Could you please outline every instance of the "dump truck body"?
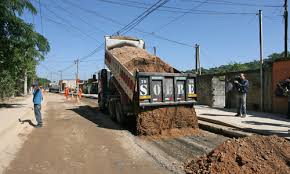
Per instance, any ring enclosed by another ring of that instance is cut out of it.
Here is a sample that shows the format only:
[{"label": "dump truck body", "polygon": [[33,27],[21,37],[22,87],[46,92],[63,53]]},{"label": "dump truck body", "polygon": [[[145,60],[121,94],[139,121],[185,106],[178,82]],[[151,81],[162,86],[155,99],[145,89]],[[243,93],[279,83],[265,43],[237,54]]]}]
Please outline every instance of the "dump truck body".
[{"label": "dump truck body", "polygon": [[[145,48],[144,40],[129,38],[120,37],[122,38],[106,36],[105,63],[108,69],[102,69],[99,73],[99,105],[101,109],[108,110],[112,118],[117,120],[119,122],[124,123],[124,121],[129,116],[136,116],[140,113],[145,113],[143,111],[174,106],[182,106],[187,105],[187,107],[191,108],[196,100],[196,90],[195,86],[196,82],[196,77],[194,74],[186,73],[181,73],[173,68],[169,70],[176,73],[156,72],[142,72],[135,68],[128,69],[130,63],[137,60],[140,61],[138,56],[134,58],[130,55],[129,59],[126,57],[116,56],[112,50],[127,47],[134,47],[138,50]],[[155,62],[154,66],[158,67],[159,65]],[[139,63],[143,61],[147,62],[146,58]]]}]

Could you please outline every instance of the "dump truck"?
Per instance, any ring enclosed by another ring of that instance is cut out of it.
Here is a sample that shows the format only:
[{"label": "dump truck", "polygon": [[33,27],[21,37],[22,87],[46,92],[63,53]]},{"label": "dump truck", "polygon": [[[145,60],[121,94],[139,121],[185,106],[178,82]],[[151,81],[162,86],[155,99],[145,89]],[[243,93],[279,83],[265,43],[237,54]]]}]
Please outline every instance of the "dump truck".
[{"label": "dump truck", "polygon": [[122,124],[132,124],[136,129],[136,134],[143,135],[151,135],[160,134],[164,131],[172,129],[191,128],[197,128],[197,118],[193,106],[196,101],[196,75],[191,73],[182,73],[161,60],[159,57],[149,54],[145,49],[145,42],[141,39],[119,36],[105,36],[105,65],[108,67],[100,70],[98,74],[98,102],[100,110],[107,111],[112,119]]}]

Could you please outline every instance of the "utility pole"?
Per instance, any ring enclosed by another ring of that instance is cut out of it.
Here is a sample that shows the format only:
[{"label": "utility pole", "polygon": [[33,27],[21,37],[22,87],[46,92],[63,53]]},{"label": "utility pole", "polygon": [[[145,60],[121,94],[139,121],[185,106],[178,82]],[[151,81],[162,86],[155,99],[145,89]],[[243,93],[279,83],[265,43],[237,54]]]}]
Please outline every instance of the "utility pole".
[{"label": "utility pole", "polygon": [[259,10],[259,36],[260,52],[260,83],[261,87],[260,94],[260,110],[262,113],[263,109],[263,85],[264,87],[263,82],[263,33],[262,16],[262,10]]},{"label": "utility pole", "polygon": [[53,82],[52,75],[53,77],[53,72],[51,72],[51,83]]},{"label": "utility pole", "polygon": [[155,63],[154,61],[155,65],[157,63],[156,56],[156,47],[154,45],[153,50],[153,55],[155,56],[154,59]]},{"label": "utility pole", "polygon": [[197,43],[195,46],[196,50],[196,58],[195,63],[196,61],[195,68],[196,74],[201,75],[200,59],[200,47]]},{"label": "utility pole", "polygon": [[284,46],[284,55],[287,59],[288,55],[288,0],[285,0],[284,9],[284,17],[285,27],[285,31]]},{"label": "utility pole", "polygon": [[75,62],[76,66],[77,64],[77,68],[76,81],[76,85],[78,91],[78,87],[79,73],[79,59],[76,59]]},{"label": "utility pole", "polygon": [[153,53],[155,57],[156,55],[156,47],[154,45],[153,49]]},{"label": "utility pole", "polygon": [[62,71],[58,71],[60,72],[60,83],[61,81],[60,86],[60,90],[62,91],[63,90],[62,87]]},{"label": "utility pole", "polygon": [[77,66],[77,73],[76,77],[78,80],[79,76],[79,59],[77,59],[76,61],[75,59],[75,63]]},{"label": "utility pole", "polygon": [[24,76],[24,94],[26,97],[27,93],[27,72],[25,69]]},{"label": "utility pole", "polygon": [[200,45],[198,45],[198,63],[199,71],[199,75],[201,75],[201,68],[200,55]]},{"label": "utility pole", "polygon": [[198,44],[195,44],[195,73],[198,74]]}]

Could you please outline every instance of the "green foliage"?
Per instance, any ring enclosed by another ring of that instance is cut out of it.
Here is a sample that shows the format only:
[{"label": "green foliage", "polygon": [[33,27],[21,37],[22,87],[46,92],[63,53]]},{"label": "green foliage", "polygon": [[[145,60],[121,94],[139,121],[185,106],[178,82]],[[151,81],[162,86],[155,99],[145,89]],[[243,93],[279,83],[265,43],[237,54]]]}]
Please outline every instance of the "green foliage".
[{"label": "green foliage", "polygon": [[0,3],[0,69],[0,81],[1,89],[0,98],[8,96],[12,94],[19,93],[23,87],[23,82],[24,74],[26,71],[31,80],[31,78],[35,77],[35,72],[36,66],[40,60],[44,60],[44,56],[50,49],[49,44],[46,38],[40,34],[35,31],[33,25],[25,23],[20,17],[23,13],[24,10],[27,10],[34,14],[37,12],[33,5],[27,0],[1,0]]},{"label": "green foliage", "polygon": [[38,77],[37,79],[39,86],[48,87],[48,86],[51,81],[45,78]]},{"label": "green foliage", "polygon": [[[231,72],[235,72],[251,70],[256,70],[260,68],[260,61],[255,61],[257,60],[245,63],[233,62],[232,62],[226,65],[222,65],[218,67],[210,68],[208,69],[202,68],[202,74],[215,74]],[[268,57],[265,61],[264,67],[268,67],[270,63],[276,60],[284,57],[284,52],[280,53],[274,53],[268,56]],[[189,70],[185,72],[193,72],[196,70]],[[290,51],[289,54],[290,56]],[[290,58],[289,56],[288,58]]]},{"label": "green foliage", "polygon": [[[284,58],[284,52],[280,53],[273,53],[270,55],[268,57],[269,60],[273,61],[277,59]],[[288,52],[288,58],[290,58],[289,55],[290,57],[290,52]]]}]

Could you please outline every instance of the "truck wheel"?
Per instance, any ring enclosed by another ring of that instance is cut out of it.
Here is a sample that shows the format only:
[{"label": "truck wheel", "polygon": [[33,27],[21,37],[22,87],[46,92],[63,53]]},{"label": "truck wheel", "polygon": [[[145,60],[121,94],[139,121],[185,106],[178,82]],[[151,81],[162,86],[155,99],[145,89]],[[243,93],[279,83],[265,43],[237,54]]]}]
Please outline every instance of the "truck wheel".
[{"label": "truck wheel", "polygon": [[116,111],[115,107],[116,105],[114,101],[110,101],[108,105],[108,109],[110,117],[112,120],[116,120]]},{"label": "truck wheel", "polygon": [[125,118],[122,107],[120,102],[116,102],[115,109],[116,109],[115,113],[116,111],[116,118],[118,123],[122,125],[125,123]]}]

